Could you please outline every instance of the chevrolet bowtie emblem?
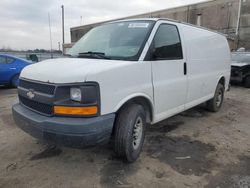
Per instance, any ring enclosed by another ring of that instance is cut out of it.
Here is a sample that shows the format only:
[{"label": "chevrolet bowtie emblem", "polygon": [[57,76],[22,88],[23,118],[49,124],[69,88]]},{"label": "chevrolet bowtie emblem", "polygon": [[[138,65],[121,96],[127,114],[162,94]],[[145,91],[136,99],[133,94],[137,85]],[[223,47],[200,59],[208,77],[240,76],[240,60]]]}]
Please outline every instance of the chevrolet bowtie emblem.
[{"label": "chevrolet bowtie emblem", "polygon": [[29,90],[26,95],[31,99],[33,99],[35,96],[34,91],[30,90]]}]

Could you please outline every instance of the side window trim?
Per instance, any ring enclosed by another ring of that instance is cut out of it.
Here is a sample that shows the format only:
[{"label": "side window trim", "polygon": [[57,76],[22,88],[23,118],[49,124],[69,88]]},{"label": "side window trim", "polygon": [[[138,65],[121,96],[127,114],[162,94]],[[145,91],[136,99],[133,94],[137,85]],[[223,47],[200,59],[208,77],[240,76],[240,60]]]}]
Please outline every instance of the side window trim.
[{"label": "side window trim", "polygon": [[[183,50],[182,42],[179,29],[177,25],[169,23],[161,23],[158,27],[155,33],[150,45],[148,49],[148,51],[146,55],[144,60],[146,61],[150,60],[148,61],[155,61],[172,60],[180,60],[184,59]],[[171,58],[166,58],[152,59],[152,54],[154,47],[154,42],[156,35],[158,31],[162,25],[166,25],[173,26],[176,28],[178,34],[178,38],[180,42],[181,48],[180,47],[181,51],[181,57]]]}]

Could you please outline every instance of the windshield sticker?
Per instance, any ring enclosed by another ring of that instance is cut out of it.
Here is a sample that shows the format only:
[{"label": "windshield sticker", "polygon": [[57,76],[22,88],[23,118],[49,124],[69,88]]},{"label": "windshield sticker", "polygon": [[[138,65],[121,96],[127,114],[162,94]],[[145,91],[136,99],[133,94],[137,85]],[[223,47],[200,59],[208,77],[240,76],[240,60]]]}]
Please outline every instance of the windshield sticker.
[{"label": "windshield sticker", "polygon": [[147,28],[149,25],[149,23],[130,23],[128,26],[128,28]]}]

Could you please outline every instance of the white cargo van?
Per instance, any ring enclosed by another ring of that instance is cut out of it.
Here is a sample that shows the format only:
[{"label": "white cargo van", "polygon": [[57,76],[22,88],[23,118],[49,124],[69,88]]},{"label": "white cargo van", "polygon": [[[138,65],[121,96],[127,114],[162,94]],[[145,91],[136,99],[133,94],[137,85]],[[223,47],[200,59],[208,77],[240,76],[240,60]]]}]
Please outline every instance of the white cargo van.
[{"label": "white cargo van", "polygon": [[26,67],[20,75],[20,84],[18,88],[19,104],[13,105],[13,115],[17,125],[22,129],[37,138],[51,142],[71,146],[81,146],[94,145],[107,142],[112,138],[114,142],[114,149],[118,156],[124,157],[129,162],[135,161],[141,152],[147,124],[153,124],[202,103],[206,102],[209,110],[215,112],[219,110],[223,101],[224,91],[228,89],[230,73],[230,53],[226,37],[218,33],[184,23],[162,19],[137,19],[135,20],[125,20],[104,24],[93,29],[81,38],[72,48],[69,53],[70,57],[66,58],[48,60]]}]

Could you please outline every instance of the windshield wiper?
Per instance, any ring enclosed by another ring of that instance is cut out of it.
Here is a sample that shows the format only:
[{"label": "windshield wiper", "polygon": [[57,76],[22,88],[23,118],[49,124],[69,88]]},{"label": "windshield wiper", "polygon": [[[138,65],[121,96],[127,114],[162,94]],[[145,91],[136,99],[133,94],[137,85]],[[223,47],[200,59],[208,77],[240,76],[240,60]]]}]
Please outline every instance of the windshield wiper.
[{"label": "windshield wiper", "polygon": [[106,56],[105,53],[101,52],[97,52],[90,51],[86,52],[83,52],[78,54],[79,59],[80,58],[85,57],[95,58],[102,59],[110,59],[110,57]]},{"label": "windshield wiper", "polygon": [[72,57],[75,57],[70,54],[64,54],[63,57],[74,58]]}]

